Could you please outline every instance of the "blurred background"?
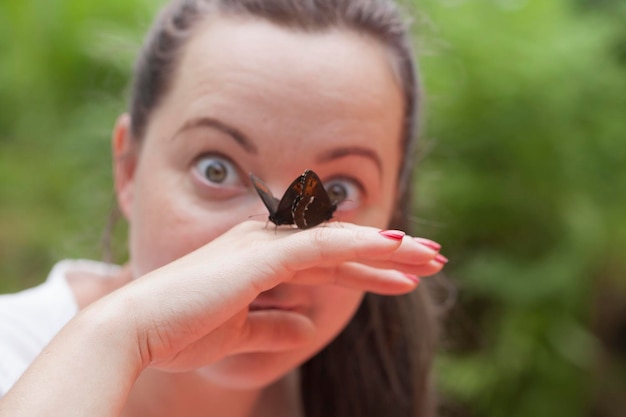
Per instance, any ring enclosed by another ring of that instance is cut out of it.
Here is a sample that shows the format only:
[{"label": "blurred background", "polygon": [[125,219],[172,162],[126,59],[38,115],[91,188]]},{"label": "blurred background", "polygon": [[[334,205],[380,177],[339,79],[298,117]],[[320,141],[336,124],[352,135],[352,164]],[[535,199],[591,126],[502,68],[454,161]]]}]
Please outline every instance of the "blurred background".
[{"label": "blurred background", "polygon": [[[412,16],[425,91],[423,139],[417,185],[413,232],[440,241],[451,261],[445,275],[457,287],[457,298],[445,321],[446,330],[437,364],[437,379],[443,402],[441,415],[465,417],[578,416],[618,417],[626,415],[626,94],[626,0],[408,0],[403,3]],[[62,258],[102,258],[102,236],[113,204],[109,147],[111,129],[117,115],[124,110],[133,57],[161,0],[109,0],[103,3],[80,0],[0,1],[0,293],[18,290],[43,282],[53,263]],[[116,259],[124,259],[123,227],[117,229]]]}]

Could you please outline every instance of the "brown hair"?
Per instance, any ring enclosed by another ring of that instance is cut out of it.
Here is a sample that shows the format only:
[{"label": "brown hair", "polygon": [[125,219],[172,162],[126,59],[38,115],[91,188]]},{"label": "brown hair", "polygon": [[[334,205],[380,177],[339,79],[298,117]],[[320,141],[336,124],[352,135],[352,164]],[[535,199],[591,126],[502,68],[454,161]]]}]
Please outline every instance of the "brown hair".
[{"label": "brown hair", "polygon": [[[323,350],[301,367],[301,388],[306,417],[373,416],[401,417],[429,416],[434,413],[434,401],[430,385],[430,374],[437,328],[426,288],[422,286],[412,294],[399,297],[389,297],[367,294],[355,316],[340,335]],[[290,29],[315,32],[340,27],[367,35],[379,41],[389,50],[393,66],[404,94],[405,114],[401,145],[404,157],[400,167],[397,203],[390,226],[407,230],[406,219],[410,209],[410,179],[412,175],[418,108],[418,85],[408,29],[393,0],[174,0],[164,9],[150,31],[136,66],[130,106],[132,135],[138,140],[142,140],[152,112],[168,92],[184,45],[199,22],[211,15],[256,17]]]}]

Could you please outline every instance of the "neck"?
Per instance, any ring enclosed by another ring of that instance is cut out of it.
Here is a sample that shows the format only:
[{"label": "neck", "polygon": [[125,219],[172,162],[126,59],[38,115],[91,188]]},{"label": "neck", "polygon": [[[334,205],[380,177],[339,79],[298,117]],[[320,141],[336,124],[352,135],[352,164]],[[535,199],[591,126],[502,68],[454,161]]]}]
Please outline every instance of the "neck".
[{"label": "neck", "polygon": [[204,417],[209,416],[234,417],[301,416],[296,372],[291,374],[267,387],[253,390],[239,390],[217,386],[193,373],[170,373],[149,369],[140,376],[133,388],[122,417],[170,417],[183,415],[187,417]]}]

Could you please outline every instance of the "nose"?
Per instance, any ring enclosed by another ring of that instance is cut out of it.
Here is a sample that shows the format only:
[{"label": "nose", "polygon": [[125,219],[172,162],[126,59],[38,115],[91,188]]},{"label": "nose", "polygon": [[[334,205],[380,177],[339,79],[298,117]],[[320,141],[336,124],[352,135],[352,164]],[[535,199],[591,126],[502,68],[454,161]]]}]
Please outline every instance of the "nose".
[{"label": "nose", "polygon": [[[274,189],[274,185],[270,185],[255,177],[251,177],[256,196],[258,197],[256,207],[265,212],[266,213],[265,218],[268,219],[277,225],[291,224],[293,223],[291,211],[291,207],[286,207],[280,202],[284,198],[283,194],[276,195],[271,191]],[[288,187],[283,185],[278,185],[278,189],[282,190]],[[288,201],[282,202],[291,205]],[[269,184],[274,184],[273,182]]]}]

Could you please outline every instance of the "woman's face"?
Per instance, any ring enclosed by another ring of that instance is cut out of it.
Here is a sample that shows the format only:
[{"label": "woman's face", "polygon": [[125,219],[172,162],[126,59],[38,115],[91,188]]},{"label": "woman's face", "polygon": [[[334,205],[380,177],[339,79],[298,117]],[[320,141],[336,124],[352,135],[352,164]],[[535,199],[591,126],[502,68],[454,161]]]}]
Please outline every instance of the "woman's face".
[{"label": "woman's face", "polygon": [[[397,172],[401,158],[400,142],[403,114],[403,98],[385,49],[372,39],[346,30],[310,33],[287,30],[259,20],[220,19],[207,21],[186,45],[169,91],[151,117],[144,140],[137,151],[134,169],[125,183],[118,184],[121,206],[130,223],[131,264],[135,275],[139,276],[170,262],[206,244],[235,225],[248,219],[267,219],[268,212],[247,177],[250,172],[261,178],[279,199],[293,180],[307,169],[315,170],[327,187],[345,194],[345,200],[334,214],[336,220],[384,228],[390,219],[396,195]],[[317,327],[315,342],[304,348],[282,353],[260,352],[229,357],[201,371],[211,381],[242,387],[265,385],[297,366],[328,343],[350,321],[364,293],[334,286],[310,286],[283,284],[259,296],[252,307],[296,305],[310,317]]]}]

